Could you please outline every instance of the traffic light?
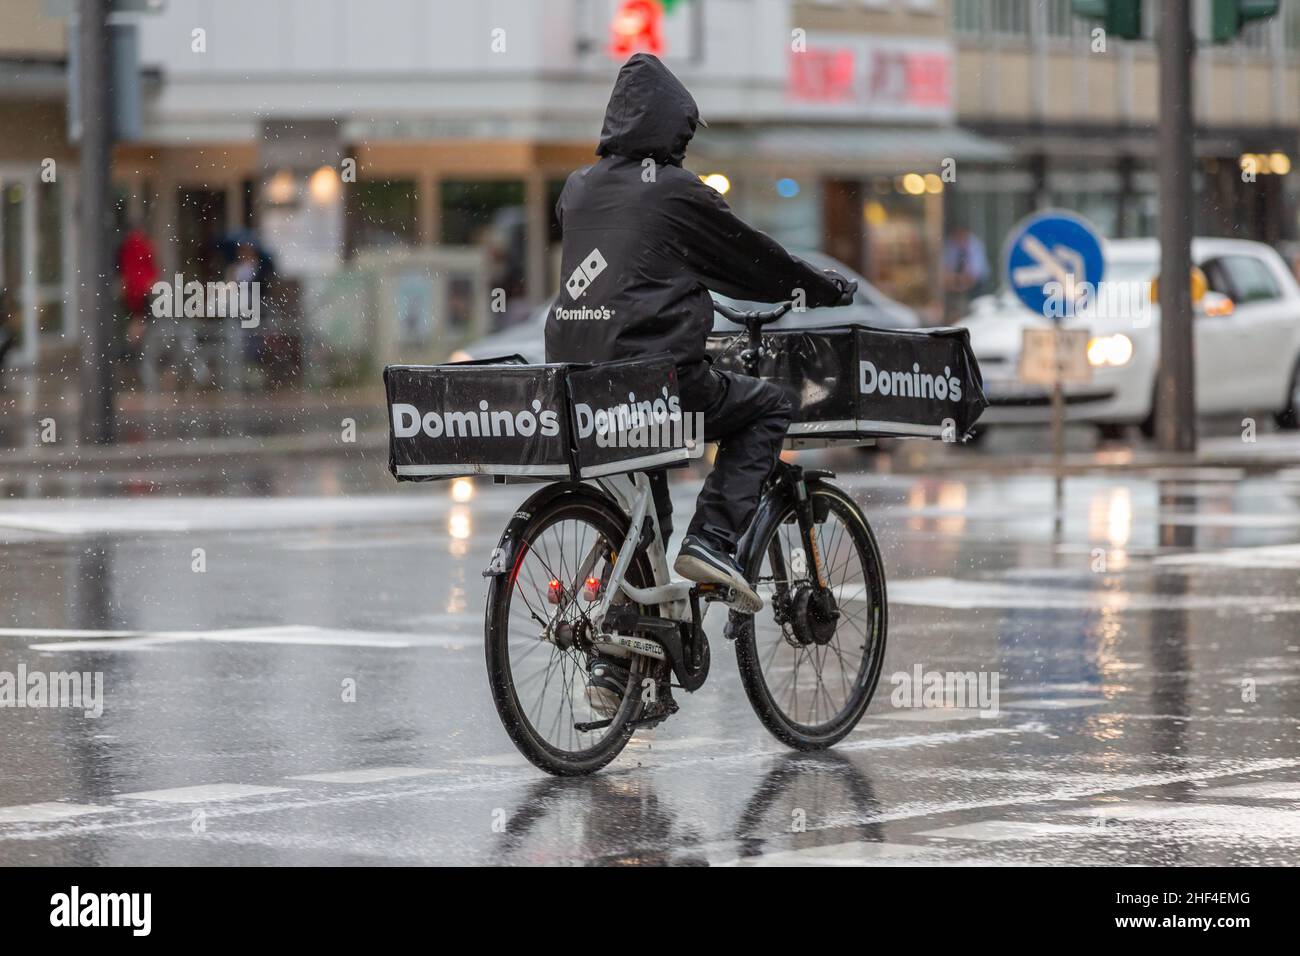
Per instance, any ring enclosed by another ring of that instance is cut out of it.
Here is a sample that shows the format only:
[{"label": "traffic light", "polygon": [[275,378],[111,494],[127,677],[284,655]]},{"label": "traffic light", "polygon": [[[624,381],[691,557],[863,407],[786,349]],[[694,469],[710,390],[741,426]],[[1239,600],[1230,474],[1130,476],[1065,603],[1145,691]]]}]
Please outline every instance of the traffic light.
[{"label": "traffic light", "polygon": [[1281,0],[1212,0],[1211,17],[1211,35],[1214,42],[1219,43],[1229,42],[1235,38],[1248,21],[1269,18],[1278,12]]},{"label": "traffic light", "polygon": [[1142,35],[1141,0],[1072,0],[1072,8],[1075,15],[1080,17],[1101,20],[1108,35],[1130,40],[1140,39]]}]

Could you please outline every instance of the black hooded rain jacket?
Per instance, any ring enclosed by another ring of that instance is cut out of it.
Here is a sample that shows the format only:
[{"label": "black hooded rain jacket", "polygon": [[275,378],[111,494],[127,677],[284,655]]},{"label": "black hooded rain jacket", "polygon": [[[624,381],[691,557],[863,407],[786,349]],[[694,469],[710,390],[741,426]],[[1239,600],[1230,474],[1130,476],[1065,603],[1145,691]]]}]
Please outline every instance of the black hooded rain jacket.
[{"label": "black hooded rain jacket", "polygon": [[598,362],[668,351],[680,366],[702,360],[714,314],[708,289],[738,299],[772,302],[794,298],[796,288],[803,291],[808,308],[836,304],[843,293],[835,282],[735,216],[718,193],[680,165],[700,119],[697,105],[688,91],[656,57],[637,53],[621,67],[609,101],[597,152],[598,162],[570,174],[556,207],[563,231],[562,288],[545,324],[547,361]]}]

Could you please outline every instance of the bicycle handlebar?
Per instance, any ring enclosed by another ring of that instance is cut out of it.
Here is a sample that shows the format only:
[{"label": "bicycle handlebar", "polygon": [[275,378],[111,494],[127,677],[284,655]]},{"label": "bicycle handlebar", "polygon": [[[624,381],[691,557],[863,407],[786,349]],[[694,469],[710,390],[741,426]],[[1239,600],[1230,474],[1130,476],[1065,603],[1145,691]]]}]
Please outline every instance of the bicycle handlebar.
[{"label": "bicycle handlebar", "polygon": [[736,309],[714,300],[713,304],[714,310],[733,323],[747,327],[752,323],[761,326],[775,321],[785,315],[793,306],[793,301],[785,301],[768,310],[748,311]]}]

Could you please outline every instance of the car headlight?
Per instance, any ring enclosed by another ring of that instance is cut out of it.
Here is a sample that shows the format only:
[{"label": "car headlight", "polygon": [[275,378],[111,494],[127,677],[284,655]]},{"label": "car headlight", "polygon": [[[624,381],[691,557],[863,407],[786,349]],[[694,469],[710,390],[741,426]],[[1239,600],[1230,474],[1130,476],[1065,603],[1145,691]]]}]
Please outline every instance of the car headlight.
[{"label": "car headlight", "polygon": [[473,356],[463,349],[457,349],[450,354],[448,361],[452,363],[468,361],[472,360]]},{"label": "car headlight", "polygon": [[1090,365],[1094,367],[1119,367],[1125,365],[1131,360],[1134,350],[1132,341],[1127,335],[1116,333],[1116,334],[1100,336],[1091,338],[1087,347],[1087,357]]}]

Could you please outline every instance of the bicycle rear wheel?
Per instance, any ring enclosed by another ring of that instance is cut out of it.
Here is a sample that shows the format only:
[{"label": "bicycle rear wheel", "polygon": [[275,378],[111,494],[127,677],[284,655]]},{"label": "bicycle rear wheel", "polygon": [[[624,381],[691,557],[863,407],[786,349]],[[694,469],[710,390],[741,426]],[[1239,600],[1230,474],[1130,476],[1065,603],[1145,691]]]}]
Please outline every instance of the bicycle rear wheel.
[{"label": "bicycle rear wheel", "polygon": [[[494,704],[507,732],[520,752],[539,768],[556,775],[582,775],[601,769],[623,749],[643,708],[642,682],[650,673],[645,657],[603,648],[599,656],[627,673],[624,694],[611,715],[609,698],[592,700],[589,669],[597,638],[589,622],[599,600],[587,600],[582,591],[588,577],[604,583],[622,546],[627,520],[613,503],[596,494],[573,493],[560,496],[533,515],[522,533],[511,572],[493,579],[488,596],[486,623],[486,658]],[[650,566],[642,553],[630,565],[626,580],[635,587],[651,584]]]},{"label": "bicycle rear wheel", "polygon": [[887,599],[883,566],[873,533],[859,507],[843,491],[820,481],[808,487],[815,514],[826,516],[813,527],[832,605],[822,604],[816,588],[812,556],[807,554],[792,500],[758,528],[746,573],[767,604],[749,627],[737,628],[737,658],[743,683],[754,710],[771,733],[787,745],[803,751],[827,748],[851,732],[869,705],[878,682],[885,651],[887,624]]}]

